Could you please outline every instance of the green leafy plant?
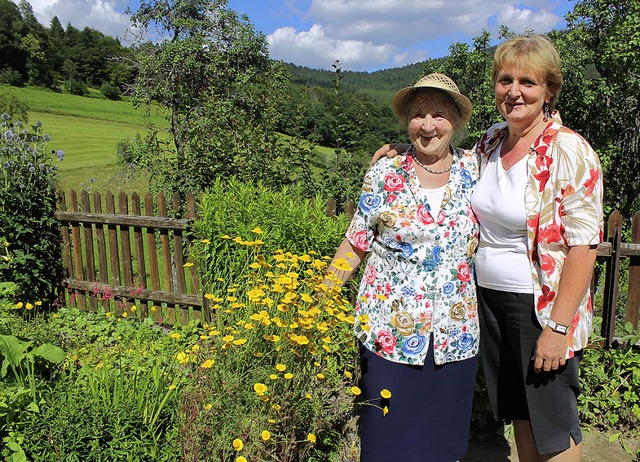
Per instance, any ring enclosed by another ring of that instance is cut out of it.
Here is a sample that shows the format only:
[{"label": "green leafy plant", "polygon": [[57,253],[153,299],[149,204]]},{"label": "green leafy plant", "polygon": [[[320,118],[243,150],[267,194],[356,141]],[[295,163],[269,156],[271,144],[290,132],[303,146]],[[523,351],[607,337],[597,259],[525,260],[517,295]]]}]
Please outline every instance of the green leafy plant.
[{"label": "green leafy plant", "polygon": [[261,241],[261,252],[267,256],[279,249],[301,255],[311,250],[326,255],[332,255],[342,240],[350,218],[341,213],[334,220],[326,215],[326,201],[318,196],[315,200],[304,199],[298,187],[285,188],[274,190],[261,184],[253,185],[233,179],[226,183],[219,179],[201,198],[199,218],[193,225],[194,240],[190,255],[197,263],[208,291],[213,293],[217,289],[224,290],[248,272],[255,253],[255,246],[240,246],[230,237],[246,236],[248,241],[254,242]]},{"label": "green leafy plant", "polygon": [[[587,425],[605,430],[617,432],[616,439],[620,439],[624,446],[624,435],[638,435],[638,421],[640,421],[640,350],[638,343],[640,336],[633,329],[631,323],[627,323],[624,328],[624,335],[620,338],[618,347],[607,349],[597,343],[586,349],[580,368],[580,381],[582,392],[578,399],[578,403],[581,420]],[[597,342],[602,339],[593,339]]]},{"label": "green leafy plant", "polygon": [[63,158],[64,152],[58,151],[53,154],[46,149],[50,138],[42,132],[41,124],[37,122],[30,128],[24,127],[20,121],[13,122],[7,113],[1,115],[0,131],[0,243],[8,250],[8,254],[0,259],[0,281],[11,281],[18,285],[14,298],[20,300],[51,302],[55,299],[58,283],[61,279],[60,239],[55,218],[57,178],[57,160]]}]

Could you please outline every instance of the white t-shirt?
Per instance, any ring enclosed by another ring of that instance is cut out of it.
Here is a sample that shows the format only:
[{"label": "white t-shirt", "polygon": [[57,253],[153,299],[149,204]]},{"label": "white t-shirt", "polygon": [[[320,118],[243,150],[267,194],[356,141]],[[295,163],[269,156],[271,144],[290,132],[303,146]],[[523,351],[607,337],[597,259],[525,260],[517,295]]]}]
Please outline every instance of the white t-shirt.
[{"label": "white t-shirt", "polygon": [[447,184],[442,186],[434,189],[429,189],[422,187],[419,189],[420,195],[420,201],[425,202],[428,204],[431,216],[437,221],[438,215],[440,211],[445,191]]},{"label": "white t-shirt", "polygon": [[479,245],[475,261],[475,269],[479,286],[495,290],[523,293],[533,293],[533,284],[527,246],[527,235],[525,197],[525,188],[528,180],[527,155],[508,170],[503,169],[499,154],[502,148],[498,147],[481,173],[481,177],[472,196],[471,204],[480,224],[480,234]]}]

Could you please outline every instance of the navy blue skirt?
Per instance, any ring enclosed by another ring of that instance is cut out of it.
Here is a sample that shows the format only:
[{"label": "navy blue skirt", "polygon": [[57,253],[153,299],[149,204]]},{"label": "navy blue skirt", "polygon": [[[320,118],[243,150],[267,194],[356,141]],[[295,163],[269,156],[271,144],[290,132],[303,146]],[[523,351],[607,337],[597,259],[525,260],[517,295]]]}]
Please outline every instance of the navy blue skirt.
[{"label": "navy blue skirt", "polygon": [[[413,462],[453,462],[462,459],[467,450],[477,364],[477,356],[466,360],[435,366],[432,341],[424,366],[413,366],[391,362],[380,357],[361,346],[361,390],[360,402],[361,462],[387,462],[394,461]],[[385,388],[393,394],[390,399],[381,398],[380,393]],[[383,409],[386,405],[388,412],[385,416]]]}]

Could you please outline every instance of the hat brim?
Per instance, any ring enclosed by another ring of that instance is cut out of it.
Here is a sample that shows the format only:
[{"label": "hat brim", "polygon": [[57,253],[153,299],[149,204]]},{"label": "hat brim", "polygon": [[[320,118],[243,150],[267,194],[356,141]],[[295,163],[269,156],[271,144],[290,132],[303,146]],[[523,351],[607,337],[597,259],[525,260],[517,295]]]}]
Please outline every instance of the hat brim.
[{"label": "hat brim", "polygon": [[431,90],[441,91],[451,97],[458,107],[464,126],[470,121],[473,110],[473,106],[470,100],[464,95],[442,88],[431,86],[412,86],[403,88],[395,93],[392,101],[394,112],[402,121],[406,122],[407,118],[407,111],[410,102],[416,94],[424,91]]}]

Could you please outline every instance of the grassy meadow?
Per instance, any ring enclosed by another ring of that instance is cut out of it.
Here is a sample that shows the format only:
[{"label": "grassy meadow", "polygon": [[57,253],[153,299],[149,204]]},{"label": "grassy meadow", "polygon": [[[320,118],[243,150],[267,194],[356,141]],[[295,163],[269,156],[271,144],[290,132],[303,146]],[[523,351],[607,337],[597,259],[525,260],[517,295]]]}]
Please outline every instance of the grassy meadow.
[{"label": "grassy meadow", "polygon": [[110,190],[116,193],[120,191],[144,193],[148,191],[148,178],[128,179],[117,162],[115,153],[117,142],[121,139],[131,137],[138,133],[144,133],[149,125],[160,126],[167,125],[163,115],[153,111],[147,116],[144,109],[135,109],[130,101],[113,101],[96,97],[83,97],[33,88],[2,87],[1,91],[10,91],[26,102],[29,108],[29,123],[33,124],[37,120],[42,121],[44,133],[51,135],[49,147],[56,150],[61,148],[65,153],[64,161],[60,165],[60,176],[61,188],[66,191],[72,189],[79,190],[91,186],[92,191],[104,192]]}]

